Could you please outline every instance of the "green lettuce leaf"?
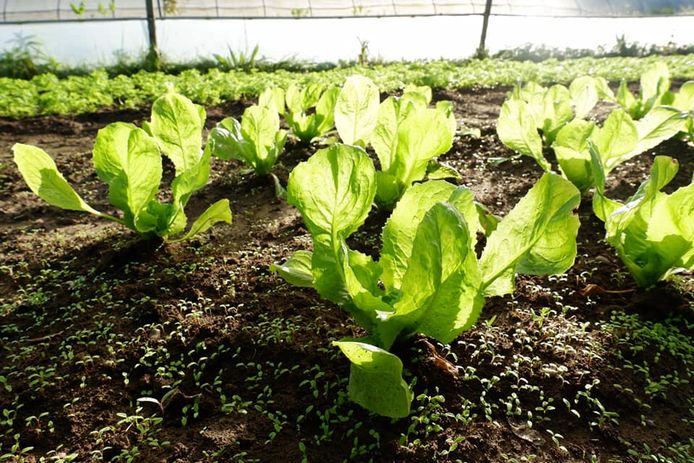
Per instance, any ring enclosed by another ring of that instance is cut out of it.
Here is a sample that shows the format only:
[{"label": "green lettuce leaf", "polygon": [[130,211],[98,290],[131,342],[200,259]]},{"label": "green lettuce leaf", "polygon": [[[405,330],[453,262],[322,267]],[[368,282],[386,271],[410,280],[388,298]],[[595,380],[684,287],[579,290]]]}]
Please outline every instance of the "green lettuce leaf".
[{"label": "green lettuce leaf", "polygon": [[657,156],[652,167],[650,176],[627,203],[612,212],[606,219],[606,239],[613,246],[624,263],[640,286],[647,287],[666,277],[676,268],[694,269],[694,183],[679,189],[669,195],[659,191],[673,179],[678,169],[677,161],[665,156]]},{"label": "green lettuce leaf", "polygon": [[351,369],[348,390],[350,399],[367,409],[380,415],[392,418],[404,418],[409,414],[411,401],[413,397],[408,385],[402,378],[402,363],[398,357],[382,349],[363,342],[345,341],[333,342],[351,362]]},{"label": "green lettuce leaf", "polygon": [[270,271],[279,275],[290,284],[300,287],[309,287],[313,288],[312,259],[312,252],[308,251],[298,250],[288,259],[282,264],[271,264]]},{"label": "green lettuce leaf", "polygon": [[358,75],[347,77],[345,84],[340,92],[335,107],[335,124],[341,139],[345,144],[365,146],[376,126],[378,117],[380,97],[378,87],[368,78]]},{"label": "green lettuce leaf", "polygon": [[205,117],[204,110],[184,96],[170,92],[159,98],[153,103],[151,121],[149,125],[149,129],[159,145],[164,154],[170,158],[174,165],[178,175],[198,164],[202,154],[202,131],[204,127]]},{"label": "green lettuce leaf", "polygon": [[14,160],[22,176],[32,192],[40,197],[45,201],[54,206],[69,210],[88,212],[100,216],[104,215],[87,204],[68,183],[58,170],[54,162],[47,153],[38,147],[22,144],[15,144],[13,148]]},{"label": "green lettuce leaf", "polygon": [[484,301],[480,291],[481,281],[476,257],[473,249],[474,241],[462,216],[451,204],[437,203],[427,211],[418,227],[412,245],[412,250],[399,292],[401,296],[394,305],[394,312],[387,315],[376,328],[379,341],[385,347],[389,347],[401,332],[425,334],[445,343],[449,343],[477,320]]},{"label": "green lettuce leaf", "polygon": [[518,153],[534,158],[545,171],[551,171],[551,166],[544,157],[542,151],[542,140],[537,128],[533,112],[529,109],[527,104],[516,96],[512,96],[504,102],[501,109],[496,128],[498,136],[502,143]]},{"label": "green lettuce leaf", "polygon": [[109,202],[123,211],[126,225],[142,233],[153,231],[155,227],[142,220],[141,215],[146,214],[148,206],[154,199],[159,189],[162,176],[162,163],[160,151],[155,140],[144,131],[130,124],[113,123],[98,131],[93,151],[93,161],[97,175],[109,185]]},{"label": "green lettuce leaf", "polygon": [[515,286],[514,278],[515,272],[538,275],[555,274],[565,272],[573,264],[576,254],[576,237],[580,221],[574,211],[580,203],[580,192],[568,181],[557,175],[546,173],[499,223],[495,231],[490,235],[480,260],[480,267],[482,274],[482,286],[487,296],[503,295],[512,292]]}]

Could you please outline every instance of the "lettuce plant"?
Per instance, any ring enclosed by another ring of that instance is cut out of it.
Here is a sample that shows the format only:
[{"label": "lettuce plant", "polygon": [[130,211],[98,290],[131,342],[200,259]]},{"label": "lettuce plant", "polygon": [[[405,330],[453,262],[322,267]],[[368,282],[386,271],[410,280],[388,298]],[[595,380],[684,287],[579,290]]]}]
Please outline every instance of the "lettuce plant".
[{"label": "lettuce plant", "polygon": [[599,156],[595,150],[591,150],[596,178],[596,190],[593,202],[593,209],[597,216],[605,222],[606,240],[616,249],[617,253],[640,287],[650,287],[679,268],[694,270],[694,183],[680,188],[670,195],[659,191],[673,179],[678,170],[678,161],[666,156],[658,156],[654,159],[649,178],[643,182],[635,194],[624,204],[605,197],[605,176]]},{"label": "lettuce plant", "polygon": [[652,108],[662,105],[668,105],[672,103],[673,95],[669,90],[670,86],[670,77],[669,70],[666,64],[658,61],[641,74],[640,81],[640,95],[636,96],[632,94],[628,88],[625,80],[622,80],[618,89],[615,100],[634,120],[638,120],[648,114]]},{"label": "lettuce plant", "polygon": [[[188,221],[184,209],[191,195],[207,183],[210,170],[210,149],[201,150],[205,111],[181,95],[169,92],[155,101],[152,107],[151,121],[140,128],[132,124],[116,122],[98,131],[93,151],[93,163],[98,177],[108,185],[108,196],[111,204],[123,212],[120,218],[96,210],[80,197],[60,173],[51,157],[38,147],[21,144],[13,145],[14,160],[27,184],[33,192],[50,204],[64,209],[87,212],[122,224],[140,233],[156,235],[168,239],[182,234]],[[212,205],[198,217],[188,232],[176,240],[184,240],[206,230],[218,221],[232,222],[228,199],[222,199]],[[171,184],[171,202],[163,203],[157,198],[162,176],[162,152],[173,162],[176,174]]]},{"label": "lettuce plant", "polygon": [[[407,188],[417,181],[422,181],[432,168],[431,164],[437,156],[445,153],[451,148],[456,129],[456,122],[451,102],[444,101],[438,102],[435,108],[430,108],[432,93],[430,87],[406,87],[401,97],[389,97],[379,104],[379,91],[372,81],[362,76],[353,76],[348,78],[340,93],[336,107],[336,123],[339,135],[344,143],[363,147],[370,143],[379,159],[380,171],[376,173],[377,185],[376,201],[381,207],[392,208]],[[456,174],[451,168],[447,172],[436,163],[433,168],[439,178]]]},{"label": "lettuce plant", "polygon": [[589,147],[593,146],[599,157],[606,176],[618,165],[654,147],[685,129],[688,115],[673,107],[661,106],[651,110],[645,117],[634,122],[627,112],[621,109],[612,111],[601,127],[591,121],[575,120],[565,125],[558,133],[552,147],[559,165],[564,175],[584,192],[594,185],[595,180],[592,170],[592,163]]},{"label": "lettuce plant", "polygon": [[585,118],[600,98],[610,98],[611,92],[605,79],[583,76],[574,80],[568,88],[558,84],[547,88],[531,81],[523,87],[516,86],[502,106],[497,124],[497,133],[502,143],[521,154],[534,158],[545,171],[551,171],[551,165],[543,156],[543,146],[551,146],[562,128],[572,120]]},{"label": "lettuce plant", "polygon": [[240,122],[231,117],[224,119],[211,131],[208,142],[211,146],[211,150],[213,155],[225,160],[234,159],[240,160],[251,166],[256,173],[260,175],[269,174],[279,156],[283,151],[287,136],[287,132],[279,129],[280,121],[276,109],[253,105],[245,109]]},{"label": "lettuce plant", "polygon": [[365,338],[341,340],[335,343],[352,363],[349,386],[350,398],[374,413],[396,418],[409,414],[412,392],[402,377],[402,361],[388,350],[396,341],[419,333],[448,344],[476,322],[487,296],[503,295],[513,291],[516,272],[544,275],[563,272],[571,266],[576,254],[576,235],[579,223],[573,211],[581,199],[578,190],[569,182],[554,174],[546,174],[488,236],[486,246],[479,261],[474,251],[476,232],[484,230],[485,219],[475,204],[470,190],[441,181],[431,181],[413,186],[404,193],[383,230],[380,261],[349,248],[346,241],[365,221],[377,192],[376,169],[364,151],[356,147],[338,144],[318,152],[293,170],[288,184],[288,201],[299,209],[313,240],[313,251],[299,251],[285,262],[272,268],[290,283],[316,289],[321,296],[343,307],[369,333]]},{"label": "lettuce plant", "polygon": [[[325,87],[319,84],[310,84],[304,87],[300,87],[292,83],[287,89],[285,95],[286,108],[284,114],[287,123],[292,133],[303,143],[309,143],[315,139],[324,135],[334,128],[335,122],[334,112],[337,98],[340,91],[337,87]],[[272,90],[261,99],[263,104],[275,107],[279,113],[282,113],[282,105],[280,101],[278,90]]]}]

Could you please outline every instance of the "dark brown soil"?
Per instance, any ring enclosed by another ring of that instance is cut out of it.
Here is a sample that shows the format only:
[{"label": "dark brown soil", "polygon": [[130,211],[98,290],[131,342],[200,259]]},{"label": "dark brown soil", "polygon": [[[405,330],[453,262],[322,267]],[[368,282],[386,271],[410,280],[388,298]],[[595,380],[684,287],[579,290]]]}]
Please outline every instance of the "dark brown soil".
[{"label": "dark brown soil", "polygon": [[[449,346],[417,338],[397,347],[416,395],[411,418],[394,421],[371,415],[346,399],[349,364],[329,342],[360,332],[346,314],[308,289],[293,288],[268,271],[270,265],[311,244],[298,212],[274,196],[272,180],[245,173],[239,163],[214,161],[210,185],[193,197],[186,211],[193,218],[215,199],[230,198],[234,217],[232,226],[217,226],[185,245],[147,241],[122,227],[85,214],[63,211],[45,204],[28,190],[11,160],[11,145],[17,142],[39,145],[52,155],[66,178],[95,209],[110,211],[106,190],[91,167],[91,148],[97,130],[113,120],[141,123],[148,111],[122,111],[69,118],[53,117],[0,122],[0,455],[12,461],[53,461],[232,462],[372,461],[383,462],[579,462],[694,461],[694,364],[694,281],[686,273],[647,292],[637,288],[612,249],[603,241],[604,225],[592,215],[589,198],[580,206],[579,256],[568,274],[556,277],[519,276],[515,295],[489,299],[478,325]],[[436,93],[435,99],[451,99],[463,124],[481,129],[481,139],[463,136],[442,159],[462,173],[463,181],[494,214],[505,215],[543,173],[531,158],[517,158],[495,137],[495,122],[507,88]],[[694,166],[694,147],[674,139],[620,166],[609,178],[609,194],[622,200],[632,194],[647,175],[654,153],[678,158],[681,169],[671,188],[690,183]],[[363,249],[379,249],[378,237],[387,215],[375,213],[352,240]],[[285,183],[289,169],[309,156],[313,150],[290,143],[276,174]],[[240,116],[245,102],[208,110],[208,128],[225,116]]]}]

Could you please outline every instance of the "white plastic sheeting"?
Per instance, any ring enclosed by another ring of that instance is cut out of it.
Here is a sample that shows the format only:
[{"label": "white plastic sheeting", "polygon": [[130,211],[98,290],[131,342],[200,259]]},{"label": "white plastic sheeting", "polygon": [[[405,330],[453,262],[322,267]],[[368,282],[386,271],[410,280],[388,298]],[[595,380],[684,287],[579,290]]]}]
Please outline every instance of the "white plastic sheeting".
[{"label": "white plastic sheeting", "polygon": [[[484,13],[486,0],[153,0],[156,17],[163,18],[305,18],[464,15],[480,15]],[[694,0],[493,0],[491,15],[524,16],[591,17],[607,17],[681,15],[694,14]],[[0,21],[4,23],[80,20],[140,19],[146,18],[145,0],[0,0]]]}]

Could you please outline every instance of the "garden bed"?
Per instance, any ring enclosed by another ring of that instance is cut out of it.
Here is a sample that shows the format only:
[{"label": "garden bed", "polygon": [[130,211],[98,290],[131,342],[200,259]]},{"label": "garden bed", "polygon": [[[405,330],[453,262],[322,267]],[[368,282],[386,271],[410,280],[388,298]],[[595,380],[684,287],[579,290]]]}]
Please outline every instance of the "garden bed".
[{"label": "garden bed", "polygon": [[[214,160],[210,184],[192,198],[187,209],[193,217],[215,200],[229,198],[234,216],[232,226],[220,225],[185,244],[148,241],[118,225],[91,216],[50,207],[28,190],[11,160],[10,146],[17,142],[35,144],[50,153],[70,183],[96,209],[109,211],[106,186],[98,180],[90,162],[95,131],[112,121],[142,122],[149,111],[126,110],[69,117],[56,116],[0,121],[0,456],[16,461],[139,461],[148,462],[248,461],[509,462],[583,462],[690,461],[694,454],[694,344],[694,283],[690,274],[680,274],[648,291],[639,289],[604,238],[604,225],[592,213],[588,199],[581,203],[578,257],[567,274],[554,277],[519,276],[514,296],[490,298],[476,327],[446,346],[417,336],[396,349],[406,368],[405,380],[417,378],[412,415],[397,422],[373,415],[348,400],[346,390],[350,364],[329,342],[362,332],[341,309],[323,300],[311,289],[293,288],[267,269],[312,242],[297,210],[275,197],[272,180],[246,173],[239,163]],[[495,122],[508,88],[435,92],[434,99],[453,100],[459,121],[481,132],[481,137],[461,136],[441,159],[456,168],[478,201],[503,217],[543,173],[531,157],[518,158],[496,138]],[[681,170],[666,192],[691,182],[694,166],[694,147],[682,141],[672,140],[617,167],[608,180],[608,194],[621,200],[630,196],[647,176],[654,154],[665,154],[679,160]],[[353,248],[374,254],[380,247],[380,232],[389,214],[373,210],[365,226],[350,239]],[[290,169],[316,150],[290,141],[276,171],[284,184]],[[239,117],[248,102],[242,101],[208,109],[207,129],[227,115]]]}]

